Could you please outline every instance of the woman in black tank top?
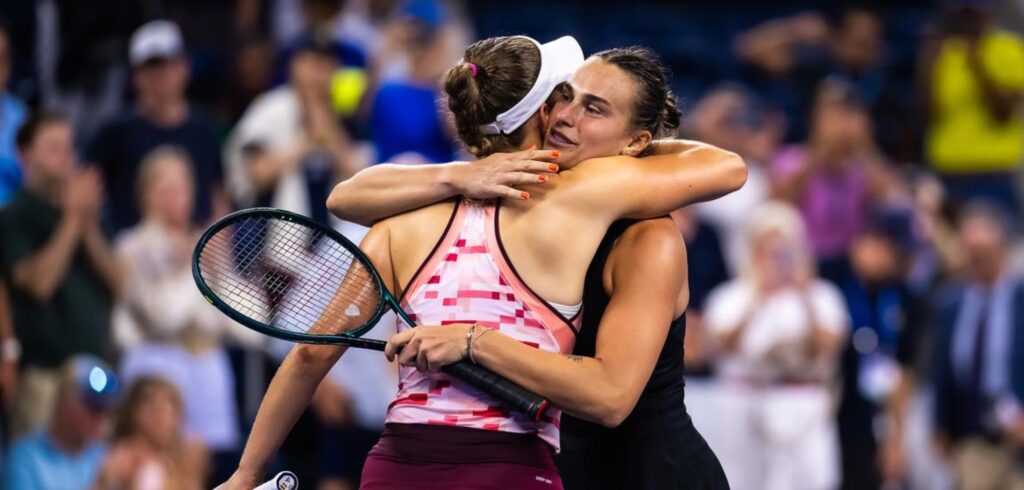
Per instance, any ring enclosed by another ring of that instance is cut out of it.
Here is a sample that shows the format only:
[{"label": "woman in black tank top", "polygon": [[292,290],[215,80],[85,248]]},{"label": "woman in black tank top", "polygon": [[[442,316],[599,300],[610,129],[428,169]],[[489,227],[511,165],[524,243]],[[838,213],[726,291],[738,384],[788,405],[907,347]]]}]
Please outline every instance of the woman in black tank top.
[{"label": "woman in black tank top", "polygon": [[[728,483],[719,461],[693,425],[685,407],[683,369],[683,344],[686,323],[684,314],[674,320],[668,330],[666,339],[649,380],[631,413],[619,426],[611,428],[565,414],[562,419],[561,432],[562,451],[557,460],[565,489],[728,489]],[[636,220],[622,220],[612,226],[600,245],[588,270],[585,283],[583,323],[574,350],[575,355],[592,357],[596,355],[598,328],[611,299],[604,285],[605,267],[618,240]],[[629,271],[629,261],[644,259],[629,253],[620,257],[618,265]],[[686,274],[686,269],[664,272],[670,274]]]}]

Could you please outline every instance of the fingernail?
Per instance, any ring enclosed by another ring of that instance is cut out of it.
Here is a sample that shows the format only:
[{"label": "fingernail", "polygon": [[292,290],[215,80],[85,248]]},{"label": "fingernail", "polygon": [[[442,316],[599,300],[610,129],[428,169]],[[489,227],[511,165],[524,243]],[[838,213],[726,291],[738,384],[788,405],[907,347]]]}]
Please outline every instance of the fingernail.
[{"label": "fingernail", "polygon": [[549,170],[552,172],[556,172],[559,170],[559,166],[555,164],[551,164],[550,166],[549,164]]},{"label": "fingernail", "polygon": [[559,151],[555,150],[551,152],[552,157],[559,157],[560,154]]},{"label": "fingernail", "polygon": [[538,181],[541,182],[546,182],[547,180],[547,176],[545,175],[538,175]]},{"label": "fingernail", "polygon": [[520,199],[522,200],[526,200],[529,198],[529,194],[525,192],[522,192],[520,195]]}]

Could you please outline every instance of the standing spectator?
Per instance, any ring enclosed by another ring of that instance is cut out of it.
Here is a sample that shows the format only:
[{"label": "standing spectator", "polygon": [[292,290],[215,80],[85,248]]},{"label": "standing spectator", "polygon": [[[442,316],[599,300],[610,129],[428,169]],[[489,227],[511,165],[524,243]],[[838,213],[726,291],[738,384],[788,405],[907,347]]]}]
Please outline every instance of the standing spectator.
[{"label": "standing spectator", "polygon": [[925,98],[928,117],[925,142],[927,160],[942,177],[951,201],[961,204],[975,198],[989,199],[1003,206],[1015,216],[1020,216],[1020,200],[1015,188],[1014,173],[1024,155],[1024,121],[1020,109],[1021,95],[1024,90],[1024,41],[1016,34],[1001,30],[990,24],[986,2],[964,1],[950,2],[924,49],[921,94]]},{"label": "standing spectator", "polygon": [[740,154],[747,163],[747,181],[741,189],[724,197],[696,205],[696,209],[700,217],[714,224],[722,240],[729,271],[734,274],[739,271],[748,246],[746,242],[746,225],[749,214],[770,197],[770,184],[767,166],[774,159],[784,132],[784,121],[780,114],[772,114],[759,104],[755,95],[741,85],[735,84],[723,84],[712,89],[697,103],[688,119],[688,131],[694,139],[718,146]]},{"label": "standing spectator", "polygon": [[[904,380],[899,379],[910,367],[913,344],[906,338],[922,321],[918,298],[907,285],[905,280],[914,243],[909,212],[893,209],[872,216],[866,229],[854,239],[851,249],[853,276],[840,285],[845,297],[854,328],[842,356],[842,381],[838,414],[839,430],[842,452],[844,489],[878,488],[885,477],[886,483],[898,483],[901,464],[897,454],[885,454],[885,462],[893,467],[879,467],[882,442],[903,436],[896,426],[904,421],[887,420],[884,408],[890,404]],[[903,450],[903,445],[894,446],[892,451]]]},{"label": "standing spectator", "polygon": [[182,423],[184,410],[182,396],[173,383],[158,377],[143,377],[134,382],[128,391],[115,423],[111,445],[95,485],[98,490],[129,488],[136,489],[195,490],[206,488],[202,468],[196,465],[197,453],[202,453],[201,449],[190,447],[184,440]]},{"label": "standing spectator", "polygon": [[23,348],[21,389],[12,418],[12,434],[18,435],[43,424],[55,401],[59,376],[56,368],[70,356],[81,352],[102,356],[109,354],[108,331],[111,305],[121,288],[121,271],[99,224],[103,187],[98,173],[94,168],[76,172],[72,129],[67,120],[60,116],[41,114],[31,118],[17,133],[20,162],[24,165],[25,185],[0,213],[0,267],[11,289],[15,332]]},{"label": "standing spectator", "polygon": [[103,174],[110,199],[109,206],[111,231],[116,232],[133,225],[139,220],[140,213],[135,201],[134,190],[142,158],[156,147],[163,145],[179,145],[189,154],[195,176],[196,200],[193,217],[195,223],[202,224],[228,212],[229,206],[221,185],[223,172],[220,156],[220,146],[215,125],[196,107],[191,105],[186,97],[189,69],[180,32],[176,25],[167,21],[152,21],[142,26],[132,35],[129,56],[133,69],[133,81],[138,99],[133,112],[110,122],[103,127],[87,151],[87,160],[96,164]]},{"label": "standing spectator", "polygon": [[1024,488],[1024,472],[1020,464],[1024,451],[1024,286],[1020,277],[1007,266],[1011,224],[1004,212],[992,204],[972,203],[963,212],[959,225],[959,232],[967,262],[962,282],[952,285],[937,296],[934,311],[936,333],[934,379],[937,434],[935,439],[941,453],[952,460],[961,488],[970,489],[993,488]]},{"label": "standing spectator", "polygon": [[234,372],[222,343],[228,334],[252,344],[260,342],[261,336],[237,325],[206,302],[196,289],[191,274],[191,253],[197,234],[191,222],[194,191],[191,165],[184,150],[170,147],[159,147],[144,158],[139,170],[138,192],[143,218],[140,224],[123,232],[117,239],[116,252],[128,270],[124,298],[115,310],[113,326],[117,343],[124,351],[120,369],[126,384],[142,376],[155,374],[167,377],[185,397],[184,426],[189,436],[197,439],[216,456],[223,458],[233,455],[240,441]]},{"label": "standing spectator", "polygon": [[15,140],[16,132],[25,119],[26,111],[24,104],[16,97],[7,91],[13,60],[13,52],[7,28],[0,18],[0,206],[10,199],[21,185],[22,173],[18,160]]},{"label": "standing spectator", "polygon": [[838,79],[828,79],[819,87],[811,117],[810,137],[806,144],[787,147],[780,152],[771,166],[774,192],[777,197],[798,207],[806,224],[809,239],[822,277],[839,284],[850,276],[848,253],[851,242],[864,227],[864,221],[874,203],[886,197],[888,178],[887,165],[879,153],[872,137],[870,120],[861,101],[851,85]]},{"label": "standing spectator", "polygon": [[291,75],[289,84],[274,89],[258,97],[248,109],[229,138],[224,151],[233,198],[242,206],[269,205],[309,215],[322,222],[328,221],[324,203],[333,184],[354,174],[362,166],[356,162],[348,135],[331,110],[329,83],[337,63],[331,45],[321,39],[310,39],[308,43],[301,45],[291,58]]},{"label": "standing spectator", "polygon": [[294,5],[287,5],[292,11],[299,10],[301,30],[283,40],[283,47],[277,55],[275,68],[271,81],[274,86],[287,83],[290,76],[291,57],[312,39],[322,39],[338,66],[361,69],[367,67],[367,55],[362,49],[343,40],[333,32],[332,23],[339,17],[345,2],[341,0],[299,0],[295,2],[278,2],[282,3],[299,3],[297,10]]},{"label": "standing spectator", "polygon": [[445,112],[437,105],[441,97],[438,90],[438,82],[445,68],[455,61],[447,58],[450,51],[447,46],[451,36],[445,36],[446,12],[439,3],[432,1],[417,1],[404,8],[409,13],[395,21],[395,27],[392,31],[399,49],[409,61],[409,71],[406,77],[383,80],[375,95],[370,111],[370,129],[377,154],[377,162],[410,163],[432,163],[447,162],[454,159],[454,129],[445,119]]},{"label": "standing spectator", "polygon": [[705,308],[704,324],[718,339],[720,351],[718,369],[723,384],[714,422],[726,425],[709,438],[720,457],[733,489],[834,489],[839,483],[839,450],[829,391],[849,322],[841,294],[836,287],[814,276],[813,259],[807,249],[803,224],[796,210],[783,203],[767,203],[750,217],[751,247],[748,272],[712,291]]},{"label": "standing spectator", "polygon": [[116,375],[99,359],[89,356],[77,356],[70,359],[59,369],[56,399],[52,414],[46,412],[49,422],[46,429],[28,435],[15,442],[3,473],[4,488],[12,490],[83,490],[92,489],[106,452],[106,446],[101,439],[108,411],[114,405],[118,384]]}]

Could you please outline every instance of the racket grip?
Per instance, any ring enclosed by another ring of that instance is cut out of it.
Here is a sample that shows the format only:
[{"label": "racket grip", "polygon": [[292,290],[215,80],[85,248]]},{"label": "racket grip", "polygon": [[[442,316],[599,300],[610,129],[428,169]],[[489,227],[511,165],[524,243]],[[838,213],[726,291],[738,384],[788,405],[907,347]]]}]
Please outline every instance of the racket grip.
[{"label": "racket grip", "polygon": [[549,402],[542,397],[481,366],[472,364],[467,361],[460,362],[445,366],[443,370],[447,373],[464,381],[504,402],[514,409],[529,416],[533,421],[540,421],[550,406]]}]

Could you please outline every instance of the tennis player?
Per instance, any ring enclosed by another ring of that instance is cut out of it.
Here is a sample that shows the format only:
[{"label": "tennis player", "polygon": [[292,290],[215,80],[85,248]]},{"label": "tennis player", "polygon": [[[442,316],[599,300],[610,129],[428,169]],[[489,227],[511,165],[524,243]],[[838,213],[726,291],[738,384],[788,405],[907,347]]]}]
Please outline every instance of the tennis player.
[{"label": "tennis player", "polygon": [[[678,153],[650,157],[641,162],[636,157],[646,150],[655,134],[634,122],[632,95],[640,87],[622,70],[605,67],[606,90],[589,105],[607,121],[594,127],[594,154],[621,155],[572,168],[589,153],[570,150],[578,158],[559,162],[564,170],[535,192],[539,199],[480,202],[448,201],[382,220],[371,229],[362,246],[417,322],[428,324],[459,323],[479,326],[466,332],[466,344],[493,329],[545,351],[569,354],[575,341],[584,273],[608,226],[622,216],[655,217],[686,204],[736,190],[746,177],[742,161],[734,154],[705,145],[677,142]],[[552,457],[559,444],[557,411],[538,423],[508,411],[484,394],[443,374],[402,367],[398,396],[389,409],[386,431],[366,462],[362,488],[562,488]],[[523,36],[483,40],[467,48],[465,62],[449,70],[444,83],[462,140],[477,156],[541,144],[547,116],[541,108],[554,89],[584,61],[578,45],[569,37],[543,45]],[[237,472],[228,483],[231,489],[257,482],[264,465],[310,399],[313,390],[345,348],[297,345],[278,371],[265,398]]]},{"label": "tennis player", "polygon": [[[548,398],[567,412],[561,423],[562,451],[557,460],[566,489],[660,489],[664,488],[717,489],[729,487],[719,461],[694,427],[685,407],[683,371],[684,312],[688,301],[685,249],[676,227],[669,218],[636,222],[629,220],[617,221],[607,232],[588,270],[585,285],[583,323],[574,348],[572,363],[558,355],[534,349],[496,331],[473,345],[475,361]],[[429,370],[467,356],[463,335],[473,326],[446,326],[439,330],[408,330],[392,338],[393,350],[402,349],[401,361]],[[563,91],[557,95],[549,122],[550,132],[561,133],[568,139],[585,141],[594,118],[586,117],[586,97],[576,95],[597,93],[603,74],[588,63],[572,77]],[[600,53],[594,56],[627,72],[640,84],[651,84],[644,91],[652,98],[646,101],[634,99],[634,118],[653,121],[664,106],[648,102],[668,97],[666,70],[651,52],[640,49],[621,49]],[[567,147],[549,139],[549,147]]]}]

